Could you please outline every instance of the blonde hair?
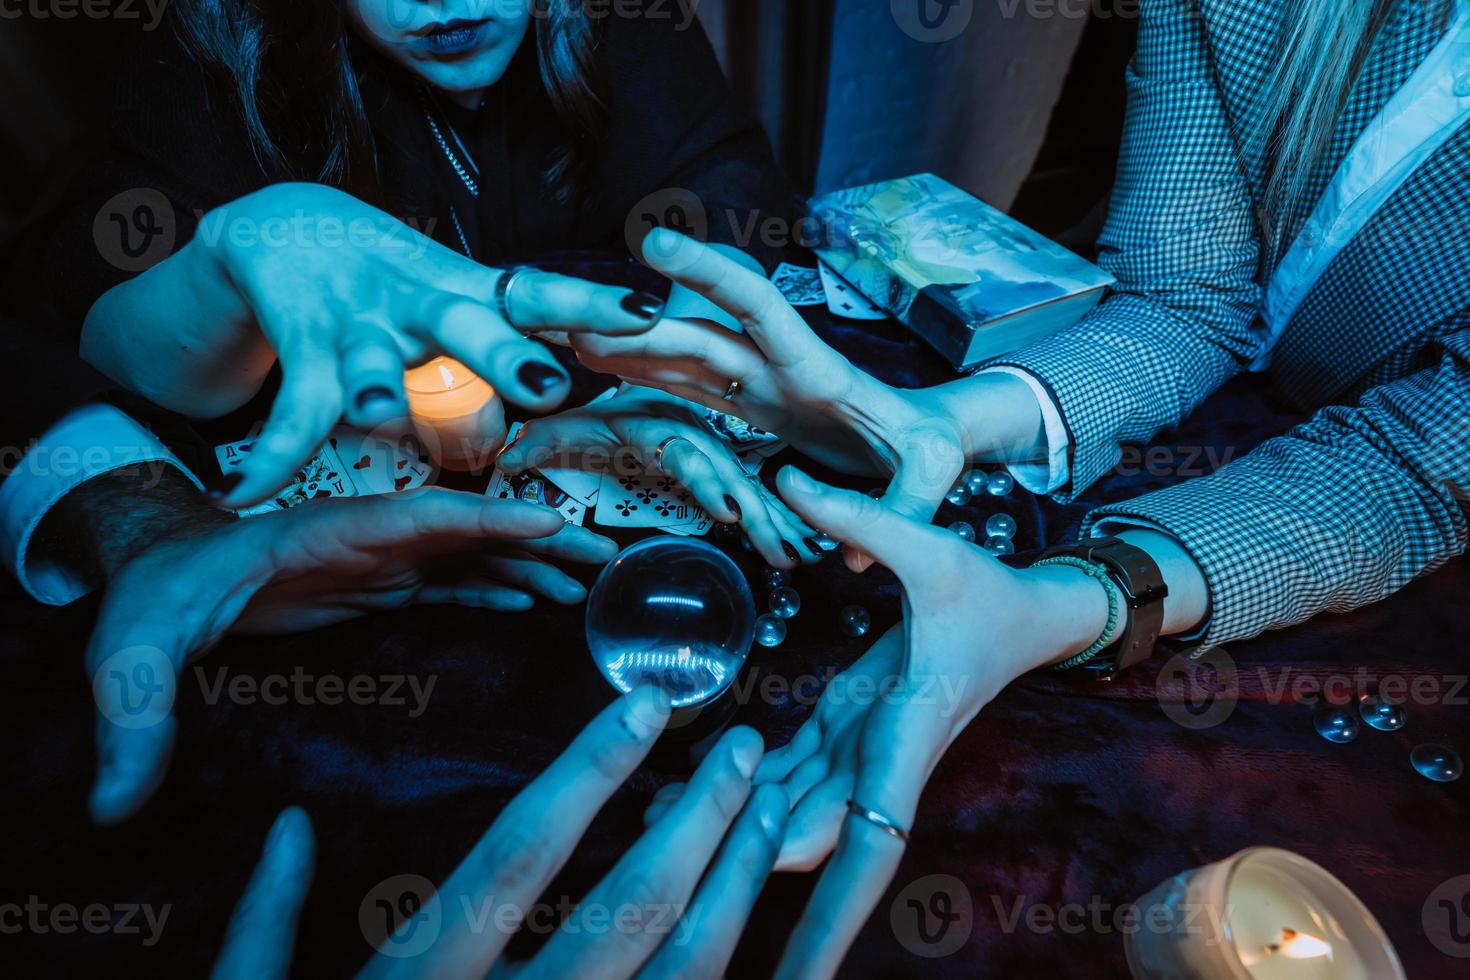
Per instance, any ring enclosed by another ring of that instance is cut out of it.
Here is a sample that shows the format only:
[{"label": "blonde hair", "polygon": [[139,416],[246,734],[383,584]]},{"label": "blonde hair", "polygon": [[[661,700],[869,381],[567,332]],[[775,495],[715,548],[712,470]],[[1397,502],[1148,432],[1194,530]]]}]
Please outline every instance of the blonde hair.
[{"label": "blonde hair", "polygon": [[1263,204],[1265,232],[1278,240],[1293,237],[1296,226],[1308,216],[1297,212],[1310,203],[1305,200],[1308,182],[1327,149],[1353,85],[1395,0],[1283,0],[1285,9],[1272,72],[1262,90],[1255,131],[1249,135],[1249,149],[1267,165]]}]

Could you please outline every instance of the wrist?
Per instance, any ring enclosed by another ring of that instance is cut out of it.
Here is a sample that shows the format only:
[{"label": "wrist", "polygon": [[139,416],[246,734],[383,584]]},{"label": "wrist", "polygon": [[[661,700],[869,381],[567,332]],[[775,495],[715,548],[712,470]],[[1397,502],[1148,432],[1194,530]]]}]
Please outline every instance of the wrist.
[{"label": "wrist", "polygon": [[931,389],[933,396],[962,433],[970,457],[973,461],[996,463],[1027,462],[1038,458],[1046,442],[1045,423],[1035,395],[1026,383],[1008,374],[983,372]]},{"label": "wrist", "polygon": [[[1066,565],[1044,565],[1018,570],[1016,574],[1021,577],[1039,613],[1036,618],[1038,641],[1025,669],[1034,670],[1060,663],[1085,651],[1099,642],[1104,647],[1114,642],[1123,632],[1126,623],[1121,592],[1110,582],[1106,584],[1077,567]],[[1118,612],[1109,630],[1110,603],[1114,605]]]}]

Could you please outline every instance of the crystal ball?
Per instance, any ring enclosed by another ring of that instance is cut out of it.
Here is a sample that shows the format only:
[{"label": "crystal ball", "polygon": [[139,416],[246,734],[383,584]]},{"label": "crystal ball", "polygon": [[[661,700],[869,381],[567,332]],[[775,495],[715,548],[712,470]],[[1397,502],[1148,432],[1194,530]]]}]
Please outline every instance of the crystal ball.
[{"label": "crystal ball", "polygon": [[986,537],[996,537],[1013,538],[1017,530],[1016,520],[1008,514],[998,513],[988,517],[985,526]]},{"label": "crystal ball", "polygon": [[1455,750],[1444,745],[1428,743],[1415,746],[1409,756],[1414,769],[1426,778],[1436,782],[1451,782],[1460,778],[1463,773],[1463,761]]},{"label": "crystal ball", "polygon": [[1320,736],[1331,742],[1341,744],[1353,741],[1359,733],[1360,727],[1356,713],[1343,706],[1328,704],[1323,704],[1313,714],[1313,725]]},{"label": "crystal ball", "polygon": [[970,523],[963,521],[957,521],[949,525],[948,530],[955,534],[965,541],[972,542],[976,541],[977,537],[975,529]]},{"label": "crystal ball", "polygon": [[987,484],[987,490],[989,494],[1000,497],[1007,496],[1012,490],[1014,486],[1014,479],[1009,473],[1002,471],[990,475]]},{"label": "crystal ball", "polygon": [[702,541],[662,537],[643,540],[620,553],[599,575],[588,597],[585,628],[588,645],[598,668],[613,686],[626,694],[643,685],[657,685],[667,693],[674,708],[687,707],[712,701],[732,684],[749,654],[754,634],[756,613],[752,593],[738,567],[722,551]]},{"label": "crystal ball", "polygon": [[766,613],[757,618],[755,624],[755,632],[756,640],[761,646],[769,648],[780,645],[786,638],[788,630],[785,620],[771,613]]},{"label": "crystal ball", "polygon": [[1390,701],[1376,695],[1367,695],[1359,701],[1359,712],[1363,722],[1380,731],[1396,731],[1404,727],[1407,720],[1407,712],[1402,704]]},{"label": "crystal ball", "polygon": [[837,628],[841,630],[844,636],[865,636],[869,630],[873,628],[873,617],[861,606],[842,606],[842,612],[837,614]]},{"label": "crystal ball", "polygon": [[799,612],[801,604],[800,596],[795,589],[784,586],[771,591],[769,598],[769,607],[771,612],[782,619],[789,619],[793,617]]},{"label": "crystal ball", "polygon": [[984,550],[998,557],[1014,554],[1015,549],[1011,538],[999,535],[992,535],[987,538],[983,546]]}]

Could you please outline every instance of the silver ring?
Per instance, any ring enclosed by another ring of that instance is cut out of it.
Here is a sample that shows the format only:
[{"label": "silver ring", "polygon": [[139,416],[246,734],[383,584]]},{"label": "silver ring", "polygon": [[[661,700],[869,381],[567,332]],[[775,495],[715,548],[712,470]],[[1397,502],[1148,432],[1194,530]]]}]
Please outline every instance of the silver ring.
[{"label": "silver ring", "polygon": [[675,435],[667,438],[660,443],[655,450],[654,455],[654,461],[655,469],[659,472],[667,475],[663,460],[665,450],[673,443],[682,440],[688,441],[684,437]]},{"label": "silver ring", "polygon": [[864,808],[852,800],[848,800],[847,805],[850,812],[876,826],[895,838],[906,844],[909,842],[910,836],[908,831],[898,826],[894,821],[875,811]]},{"label": "silver ring", "polygon": [[741,381],[732,379],[723,396],[723,400],[732,401],[741,389]]},{"label": "silver ring", "polygon": [[528,266],[517,266],[505,271],[496,284],[494,292],[494,301],[497,311],[508,324],[515,328],[515,322],[511,313],[511,294],[514,287],[522,276],[535,270]]}]

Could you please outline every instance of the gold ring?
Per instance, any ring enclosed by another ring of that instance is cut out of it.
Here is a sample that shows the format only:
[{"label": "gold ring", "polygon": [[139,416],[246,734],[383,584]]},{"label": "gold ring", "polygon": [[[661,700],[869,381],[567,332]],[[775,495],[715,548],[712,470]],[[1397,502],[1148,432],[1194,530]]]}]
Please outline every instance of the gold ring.
[{"label": "gold ring", "polygon": [[895,822],[880,813],[863,807],[852,800],[848,800],[847,805],[850,812],[876,826],[895,838],[906,844],[909,842],[910,836],[908,831],[902,828]]}]

